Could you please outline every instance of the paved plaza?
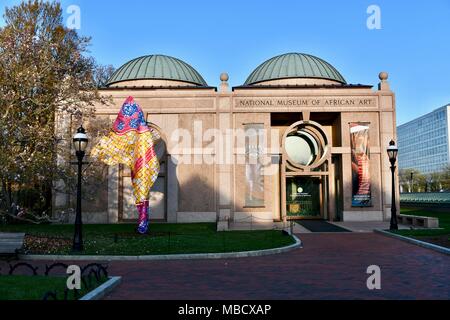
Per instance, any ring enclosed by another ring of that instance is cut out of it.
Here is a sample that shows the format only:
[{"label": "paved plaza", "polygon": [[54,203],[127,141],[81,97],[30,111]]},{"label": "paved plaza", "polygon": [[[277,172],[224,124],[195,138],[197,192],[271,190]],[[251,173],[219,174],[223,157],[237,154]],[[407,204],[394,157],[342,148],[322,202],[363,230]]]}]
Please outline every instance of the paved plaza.
[{"label": "paved plaza", "polygon": [[[375,233],[358,233],[304,233],[296,235],[303,241],[304,248],[281,254],[259,257],[218,260],[184,260],[128,262],[124,261],[110,262],[108,270],[111,276],[122,276],[122,283],[106,299],[117,300],[267,300],[347,299],[446,299],[450,299],[450,256]],[[371,291],[367,289],[366,283],[369,276],[366,272],[370,265],[378,265],[381,269],[381,290]],[[45,271],[45,265],[55,261],[35,261],[29,263]],[[6,272],[8,268],[6,261],[0,261],[1,272]],[[90,261],[78,262],[72,264],[85,265]]]},{"label": "paved plaza", "polygon": [[[450,257],[443,254],[373,233],[321,234],[299,234],[304,244],[304,248],[280,255],[240,259],[192,261],[126,262],[113,262],[110,267],[111,274],[123,276],[123,283],[106,299],[197,299],[202,300],[225,299],[398,299],[450,299]],[[366,270],[369,265],[377,265],[381,267],[382,275],[382,290],[372,292],[366,288],[367,275]]]}]

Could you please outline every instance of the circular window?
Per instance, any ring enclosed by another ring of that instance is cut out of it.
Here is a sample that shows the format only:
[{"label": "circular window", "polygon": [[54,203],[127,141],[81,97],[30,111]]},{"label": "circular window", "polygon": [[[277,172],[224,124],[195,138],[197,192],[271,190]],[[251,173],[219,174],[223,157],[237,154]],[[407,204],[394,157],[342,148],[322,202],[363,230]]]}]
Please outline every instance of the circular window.
[{"label": "circular window", "polygon": [[286,139],[286,146],[285,144],[286,151],[291,160],[300,165],[305,166],[309,166],[314,163],[317,157],[319,150],[318,144],[317,143],[313,136],[306,132],[300,130],[289,135]]},{"label": "circular window", "polygon": [[295,167],[299,168],[303,168],[307,167],[312,168],[316,168],[322,164],[326,160],[326,156],[329,152],[328,139],[326,134],[320,125],[311,121],[308,122],[300,121],[290,127],[285,134],[284,139],[284,147],[289,163]]}]

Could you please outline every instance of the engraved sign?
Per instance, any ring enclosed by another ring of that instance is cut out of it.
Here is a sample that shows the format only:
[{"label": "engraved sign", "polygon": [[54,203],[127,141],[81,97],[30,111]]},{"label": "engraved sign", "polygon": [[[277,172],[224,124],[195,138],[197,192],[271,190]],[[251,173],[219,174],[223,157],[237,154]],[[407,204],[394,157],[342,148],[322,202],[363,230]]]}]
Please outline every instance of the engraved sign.
[{"label": "engraved sign", "polygon": [[376,97],[360,97],[356,98],[352,97],[309,97],[305,98],[243,98],[235,100],[235,109],[247,109],[270,108],[305,108],[309,107],[313,108],[322,107],[352,107],[356,108],[367,107],[376,107],[377,105]]}]

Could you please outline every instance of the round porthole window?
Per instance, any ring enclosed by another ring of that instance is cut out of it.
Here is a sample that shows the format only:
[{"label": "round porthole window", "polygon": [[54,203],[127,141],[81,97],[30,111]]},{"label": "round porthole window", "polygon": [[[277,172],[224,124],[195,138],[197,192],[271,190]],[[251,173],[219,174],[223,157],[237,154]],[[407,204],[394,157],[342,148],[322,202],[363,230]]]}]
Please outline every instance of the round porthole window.
[{"label": "round porthole window", "polygon": [[309,167],[313,168],[321,165],[325,161],[325,157],[329,150],[328,139],[320,125],[310,121],[311,122],[299,122],[291,126],[284,136],[284,149],[288,158],[288,160],[293,166],[301,168],[304,167]]},{"label": "round porthole window", "polygon": [[313,136],[306,132],[300,130],[289,135],[286,140],[286,151],[291,160],[300,165],[305,166],[309,166],[314,163],[318,155],[319,149],[317,141],[315,140]]}]

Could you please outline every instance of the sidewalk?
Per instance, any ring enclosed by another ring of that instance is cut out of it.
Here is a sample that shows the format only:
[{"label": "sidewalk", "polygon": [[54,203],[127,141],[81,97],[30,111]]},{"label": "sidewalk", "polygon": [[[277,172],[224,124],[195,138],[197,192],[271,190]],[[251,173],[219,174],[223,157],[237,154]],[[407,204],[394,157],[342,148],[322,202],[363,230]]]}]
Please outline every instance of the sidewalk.
[{"label": "sidewalk", "polygon": [[[358,233],[370,233],[374,231],[375,229],[384,230],[389,230],[390,226],[390,222],[329,222],[335,225],[353,232]],[[398,224],[399,230],[409,230],[411,226],[402,225]]]},{"label": "sidewalk", "polygon": [[[375,229],[386,230],[390,229],[390,222],[376,222],[371,221],[369,222],[328,222],[337,226],[356,233],[372,233]],[[269,222],[271,223],[255,222],[253,223],[247,222],[243,223],[230,223],[230,231],[255,230],[273,230],[273,229],[290,231],[290,223],[283,223],[281,222],[277,223]],[[302,226],[297,223],[293,223],[293,234],[307,234],[312,232]],[[409,230],[410,226],[403,225],[399,225],[399,230]],[[417,229],[421,229],[423,228],[414,227]]]},{"label": "sidewalk", "polygon": [[[443,254],[373,233],[339,233],[329,234],[311,233],[299,235],[304,244],[304,248],[276,256],[221,260],[174,261],[144,262],[137,263],[127,262],[113,262],[109,273],[123,276],[123,282],[106,299],[133,299],[143,300],[176,299],[209,300],[219,299],[244,300],[259,299],[263,300],[336,299],[450,299],[450,257]],[[367,268],[372,265],[380,266],[382,274],[382,290],[368,290],[366,283],[368,278]]]}]

